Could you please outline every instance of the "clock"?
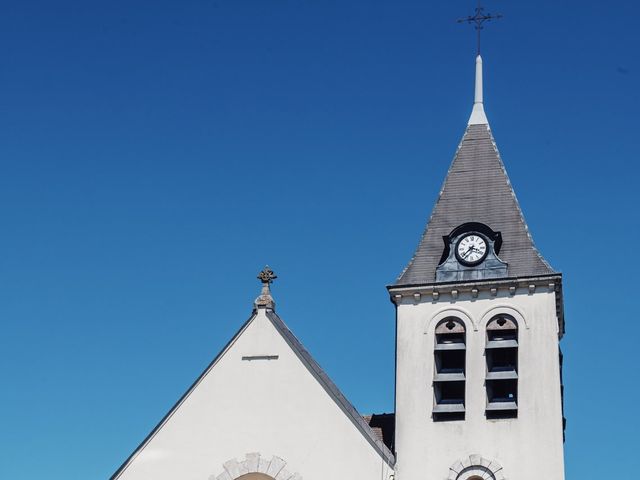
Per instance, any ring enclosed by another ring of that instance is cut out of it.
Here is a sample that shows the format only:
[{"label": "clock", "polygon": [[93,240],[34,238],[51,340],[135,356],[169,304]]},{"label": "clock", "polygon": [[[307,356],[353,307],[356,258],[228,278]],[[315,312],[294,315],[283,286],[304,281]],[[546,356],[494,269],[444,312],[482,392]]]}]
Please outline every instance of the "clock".
[{"label": "clock", "polygon": [[483,261],[487,255],[488,251],[487,242],[484,237],[477,233],[470,233],[461,237],[457,243],[455,249],[455,253],[458,260],[461,263],[468,266],[472,266],[477,265]]}]

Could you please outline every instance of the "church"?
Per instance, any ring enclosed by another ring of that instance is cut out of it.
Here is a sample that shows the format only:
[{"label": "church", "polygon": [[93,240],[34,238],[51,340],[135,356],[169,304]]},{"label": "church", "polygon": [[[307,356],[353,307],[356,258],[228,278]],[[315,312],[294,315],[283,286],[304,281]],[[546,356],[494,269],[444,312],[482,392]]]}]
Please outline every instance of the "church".
[{"label": "church", "polygon": [[471,115],[435,205],[414,254],[388,291],[396,312],[395,406],[394,413],[362,416],[345,397],[277,314],[269,284],[277,277],[267,266],[258,276],[263,285],[250,316],[237,333],[110,479],[115,480],[514,480],[564,480],[564,430],[561,339],[564,332],[562,277],[537,251],[500,156],[483,105],[482,57],[476,56],[475,97]]}]

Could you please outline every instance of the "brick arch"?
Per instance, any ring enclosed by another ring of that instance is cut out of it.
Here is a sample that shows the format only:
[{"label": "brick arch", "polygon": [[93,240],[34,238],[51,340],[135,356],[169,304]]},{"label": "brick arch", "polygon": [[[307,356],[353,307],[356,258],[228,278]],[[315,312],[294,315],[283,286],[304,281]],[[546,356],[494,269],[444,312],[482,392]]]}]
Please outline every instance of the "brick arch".
[{"label": "brick arch", "polygon": [[477,478],[484,480],[507,480],[504,476],[502,466],[494,460],[490,460],[475,454],[455,462],[450,468],[447,480],[474,480]]},{"label": "brick arch", "polygon": [[211,475],[208,480],[237,480],[252,473],[261,474],[274,480],[302,480],[302,476],[297,473],[291,473],[285,468],[287,464],[282,458],[276,456],[268,457],[264,457],[259,453],[249,453],[245,455],[245,459],[240,461],[234,458],[224,463],[224,471],[218,475]]}]

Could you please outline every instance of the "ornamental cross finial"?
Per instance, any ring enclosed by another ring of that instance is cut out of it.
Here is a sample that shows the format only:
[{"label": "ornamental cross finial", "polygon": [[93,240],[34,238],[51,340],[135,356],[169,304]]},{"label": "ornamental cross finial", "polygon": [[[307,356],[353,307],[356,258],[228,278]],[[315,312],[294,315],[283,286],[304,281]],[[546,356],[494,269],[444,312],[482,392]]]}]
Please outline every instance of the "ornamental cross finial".
[{"label": "ornamental cross finial", "polygon": [[475,25],[475,29],[477,33],[477,55],[480,55],[481,49],[481,31],[483,27],[484,22],[488,21],[495,20],[502,18],[502,15],[500,14],[493,15],[489,13],[484,13],[484,8],[481,4],[481,0],[479,0],[473,16],[468,16],[468,17],[457,20],[457,23],[466,23]]},{"label": "ornamental cross finial", "polygon": [[256,309],[259,308],[265,308],[275,310],[275,302],[271,296],[270,285],[277,277],[271,268],[267,265],[258,275],[257,278],[262,282],[262,287],[261,294],[256,299],[254,303]]},{"label": "ornamental cross finial", "polygon": [[269,284],[273,282],[277,277],[271,268],[267,265],[258,275],[257,278],[264,284]]}]

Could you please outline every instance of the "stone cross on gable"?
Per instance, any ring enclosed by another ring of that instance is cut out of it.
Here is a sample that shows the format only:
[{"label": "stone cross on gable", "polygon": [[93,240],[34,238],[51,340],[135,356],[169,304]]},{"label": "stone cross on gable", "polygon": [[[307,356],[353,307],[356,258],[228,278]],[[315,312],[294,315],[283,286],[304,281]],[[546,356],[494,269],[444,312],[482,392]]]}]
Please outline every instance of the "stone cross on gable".
[{"label": "stone cross on gable", "polygon": [[268,265],[258,274],[257,278],[261,281],[262,285],[261,294],[256,299],[254,303],[255,308],[263,308],[275,310],[275,301],[274,301],[270,291],[270,284],[278,277]]},{"label": "stone cross on gable", "polygon": [[269,284],[273,282],[277,277],[271,268],[267,265],[258,275],[257,278],[264,284]]}]

